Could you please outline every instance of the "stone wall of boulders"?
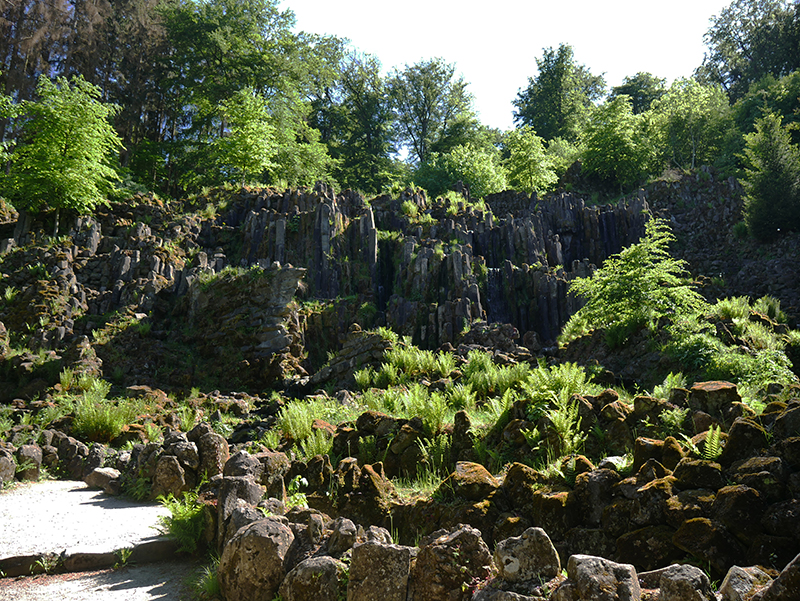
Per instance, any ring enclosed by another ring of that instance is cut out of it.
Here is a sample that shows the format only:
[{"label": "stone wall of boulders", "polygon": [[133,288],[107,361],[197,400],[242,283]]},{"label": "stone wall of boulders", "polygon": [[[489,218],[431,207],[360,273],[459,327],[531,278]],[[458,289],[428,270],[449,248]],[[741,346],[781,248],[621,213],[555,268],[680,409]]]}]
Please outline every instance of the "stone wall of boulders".
[{"label": "stone wall of boulders", "polygon": [[[418,451],[425,432],[419,419],[404,420],[371,411],[335,429],[333,452],[346,457],[334,466],[327,455],[300,461],[252,443],[230,444],[206,422],[185,433],[169,429],[160,443],[135,444],[127,451],[85,444],[60,431],[46,429],[34,441],[22,423],[0,450],[0,479],[36,480],[40,467],[86,481],[116,495],[122,486],[150,498],[192,490],[202,478],[209,480],[199,489],[206,515],[205,544],[221,552],[220,577],[227,597],[303,599],[310,589],[323,598],[367,599],[378,593],[404,599],[450,599],[445,591],[457,591],[457,599],[594,599],[608,578],[634,595],[644,589],[682,589],[708,592],[707,571],[713,579],[723,579],[722,599],[733,601],[736,586],[760,590],[763,599],[792,599],[800,549],[800,403],[772,400],[757,417],[740,400],[735,386],[722,382],[708,382],[673,391],[669,401],[640,396],[629,407],[609,389],[594,397],[576,397],[584,430],[606,432],[604,441],[591,434],[586,444],[604,445],[609,455],[632,444],[634,453],[629,472],[613,454],[596,467],[580,455],[563,460],[560,478],[545,475],[518,461],[497,477],[473,460],[469,418],[463,412],[454,419],[451,451],[455,469],[431,498],[405,499],[398,495],[389,477],[412,474],[426,460]],[[520,431],[539,427],[543,443],[557,445],[546,419],[528,423],[525,403],[516,403],[509,422],[492,443],[498,451],[524,459],[530,452]],[[687,408],[699,457],[671,437],[660,439],[636,436],[635,428],[667,410]],[[722,453],[714,459],[703,458],[708,428],[714,422],[722,427]],[[309,509],[289,506],[288,484],[303,476]],[[356,459],[361,442],[370,437],[384,461],[368,464]],[[246,417],[255,407],[244,398],[219,399],[219,404]],[[688,561],[703,567],[675,566]]]}]

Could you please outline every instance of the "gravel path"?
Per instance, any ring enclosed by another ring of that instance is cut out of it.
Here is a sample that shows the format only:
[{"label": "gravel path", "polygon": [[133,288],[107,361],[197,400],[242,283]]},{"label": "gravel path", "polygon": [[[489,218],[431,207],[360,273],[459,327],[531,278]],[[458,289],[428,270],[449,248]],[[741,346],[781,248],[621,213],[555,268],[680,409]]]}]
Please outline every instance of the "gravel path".
[{"label": "gravel path", "polygon": [[150,503],[139,503],[126,498],[109,496],[98,490],[89,489],[83,482],[67,481],[43,481],[17,486],[0,494],[0,559],[13,556],[33,555],[51,552],[60,553],[66,549],[73,551],[114,550],[131,546],[158,537],[157,525],[159,516],[169,515],[168,510],[161,505]]},{"label": "gravel path", "polygon": [[[170,514],[162,505],[136,502],[126,498],[110,496],[76,481],[45,481],[17,485],[0,493],[0,561],[51,553],[88,560],[75,562],[79,570],[96,569],[64,574],[0,578],[0,601],[149,601],[157,599],[167,601],[189,601],[192,597],[186,584],[199,569],[197,560],[174,554],[174,544],[158,535],[158,517]],[[116,570],[96,568],[113,565],[115,550],[136,547],[140,562]],[[110,561],[90,566],[96,559],[110,556]]]},{"label": "gravel path", "polygon": [[157,599],[163,601],[190,601],[192,597],[191,590],[187,583],[198,569],[197,561],[184,559],[161,563],[136,565],[114,570],[45,576],[0,579],[0,601],[151,601]]}]

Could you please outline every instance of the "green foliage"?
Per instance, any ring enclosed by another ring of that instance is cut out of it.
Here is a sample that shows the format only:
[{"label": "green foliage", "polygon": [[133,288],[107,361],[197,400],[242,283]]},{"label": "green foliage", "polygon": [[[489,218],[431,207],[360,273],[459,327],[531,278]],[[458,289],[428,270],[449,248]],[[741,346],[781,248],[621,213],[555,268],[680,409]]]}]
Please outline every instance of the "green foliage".
[{"label": "green foliage", "polygon": [[507,155],[503,162],[508,176],[509,183],[513,189],[520,190],[530,193],[536,193],[540,195],[551,190],[558,180],[553,157],[545,150],[544,141],[530,126],[523,126],[505,133],[503,140],[504,151]]},{"label": "green foliage", "polygon": [[218,599],[222,598],[220,585],[218,576],[219,556],[214,555],[210,559],[209,563],[205,565],[200,569],[199,573],[192,583],[192,589],[198,598],[203,599]]},{"label": "green foliage", "polygon": [[711,24],[703,39],[708,48],[702,65],[697,71],[699,78],[722,85],[732,99],[740,98],[747,93],[749,88],[768,74],[778,76],[798,70],[800,62],[797,51],[798,45],[797,9],[794,3],[783,0],[734,0],[711,19]]},{"label": "green foliage", "polygon": [[703,457],[705,460],[714,461],[718,459],[722,452],[721,437],[721,427],[712,425],[709,428],[704,441],[703,453]]},{"label": "green foliage", "polygon": [[336,400],[327,398],[313,398],[306,400],[296,400],[288,403],[278,412],[277,427],[289,438],[298,444],[312,436],[314,432],[313,423],[314,419],[320,419],[335,424],[357,418],[358,408],[340,404]]},{"label": "green foliage", "polygon": [[211,151],[219,170],[222,181],[236,181],[243,185],[251,175],[258,176],[268,169],[275,167],[272,161],[276,153],[276,134],[274,126],[270,122],[270,115],[266,101],[251,88],[244,88],[220,103],[218,110],[223,123],[227,123],[227,131],[211,143]]},{"label": "green foliage", "polygon": [[573,363],[568,362],[548,367],[541,360],[537,369],[531,370],[530,374],[522,386],[523,393],[534,403],[545,401],[549,402],[554,398],[559,399],[561,403],[565,403],[575,394],[595,394],[603,388],[590,382],[590,378],[583,367]]},{"label": "green foliage", "polygon": [[606,260],[601,268],[588,278],[577,278],[571,282],[571,292],[586,299],[586,303],[572,319],[584,320],[590,328],[605,328],[608,340],[620,343],[632,332],[641,327],[654,325],[659,318],[670,315],[690,314],[705,308],[705,303],[702,298],[685,280],[685,262],[671,257],[668,251],[668,245],[674,238],[665,221],[653,218],[647,223],[645,236],[641,240]]},{"label": "green foliage", "polygon": [[632,77],[627,76],[623,78],[623,83],[619,86],[614,86],[608,98],[609,101],[621,96],[626,96],[630,98],[633,112],[636,115],[644,113],[651,108],[652,103],[662,97],[666,92],[666,80],[654,76],[650,73],[646,72],[640,72]]},{"label": "green foliage", "polygon": [[689,411],[688,408],[676,408],[672,409],[667,409],[661,412],[659,419],[661,423],[660,430],[663,437],[671,436],[676,437],[683,433]]},{"label": "green foliage", "polygon": [[725,135],[732,127],[732,116],[728,100],[720,87],[703,84],[691,79],[679,79],[674,81],[665,95],[653,103],[652,114],[652,137],[662,153],[662,159],[666,164],[683,169],[691,169],[703,165],[712,165],[720,156],[724,147]]},{"label": "green foliage", "polygon": [[471,350],[467,356],[467,362],[463,369],[463,383],[470,386],[480,400],[493,396],[503,396],[507,390],[518,388],[526,381],[530,372],[530,366],[525,363],[521,363],[508,366],[498,366],[493,361],[490,353],[479,350]]},{"label": "green foliage", "polygon": [[560,443],[560,455],[569,455],[581,452],[587,437],[586,434],[580,431],[581,418],[578,415],[579,406],[577,401],[564,401],[562,397],[556,399],[556,406],[546,412],[546,416],[557,433]]},{"label": "green foliage", "polygon": [[9,170],[0,180],[1,192],[19,208],[36,212],[45,208],[70,209],[83,214],[94,210],[96,206],[107,204],[106,197],[119,177],[112,165],[121,142],[108,120],[118,111],[117,107],[101,102],[101,90],[77,75],[69,81],[60,77],[54,83],[42,74],[37,88],[38,102],[25,101],[20,110],[27,118],[23,125],[23,144],[19,145],[11,156]]},{"label": "green foliage", "polygon": [[135,420],[140,408],[139,402],[133,399],[113,401],[106,398],[110,390],[110,384],[101,380],[97,380],[75,401],[74,410],[73,430],[78,437],[89,441],[108,443],[120,435],[124,426]]},{"label": "green foliage", "polygon": [[661,399],[668,399],[672,390],[676,388],[685,388],[687,384],[687,378],[681,373],[676,373],[670,372],[665,378],[662,384],[655,386],[653,390],[652,396]]},{"label": "green foliage", "polygon": [[319,455],[323,456],[330,454],[333,444],[333,436],[326,431],[321,429],[314,429],[311,434],[300,442],[300,451],[303,457],[309,459]]},{"label": "green foliage", "polygon": [[393,114],[396,139],[406,146],[417,165],[426,162],[433,152],[446,153],[456,146],[474,142],[479,129],[472,107],[472,97],[467,91],[467,83],[455,73],[455,65],[446,63],[439,57],[407,66],[401,71],[395,70],[387,81]]},{"label": "green foliage", "polygon": [[583,134],[582,168],[586,172],[617,185],[622,189],[638,184],[652,168],[654,163],[654,154],[645,130],[646,124],[641,117],[634,114],[630,98],[623,95],[615,98],[596,108],[591,112]]},{"label": "green foliage", "polygon": [[309,485],[307,480],[298,474],[291,480],[287,486],[287,507],[308,507],[306,494],[300,491]]},{"label": "green foliage", "polygon": [[577,140],[587,114],[593,102],[601,97],[605,90],[605,82],[601,76],[592,75],[586,67],[575,62],[573,48],[562,43],[556,51],[552,47],[544,49],[542,59],[536,59],[538,75],[529,79],[527,88],[519,93],[514,102],[516,109],[515,120],[518,124],[531,126],[539,135],[548,141],[558,137],[573,141]]},{"label": "green foliage", "polygon": [[777,237],[781,231],[800,229],[800,148],[792,144],[789,132],[782,124],[782,117],[772,114],[768,114],[756,121],[754,132],[745,136],[746,145],[744,153],[747,166],[745,178],[742,182],[746,192],[745,205],[745,220],[751,235],[760,240],[771,240]]},{"label": "green foliage", "polygon": [[203,507],[195,493],[187,492],[180,498],[176,498],[172,495],[158,497],[158,501],[170,511],[170,516],[159,516],[159,526],[162,532],[174,538],[179,543],[178,552],[195,553],[201,545],[205,522]]},{"label": "green foliage", "polygon": [[448,153],[431,153],[415,172],[414,177],[416,182],[427,190],[431,196],[438,196],[451,189],[460,181],[468,187],[473,198],[481,198],[489,194],[506,190],[506,179],[498,150],[490,145],[481,146],[467,144],[454,146]]}]

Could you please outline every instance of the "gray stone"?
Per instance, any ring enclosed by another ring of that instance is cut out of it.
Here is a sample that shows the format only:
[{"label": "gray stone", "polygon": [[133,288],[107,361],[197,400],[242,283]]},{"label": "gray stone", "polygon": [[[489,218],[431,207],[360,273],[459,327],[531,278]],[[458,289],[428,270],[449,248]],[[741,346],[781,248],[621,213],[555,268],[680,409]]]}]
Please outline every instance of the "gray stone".
[{"label": "gray stone", "polygon": [[0,448],[0,484],[13,481],[15,479],[16,465],[13,455],[10,451]]},{"label": "gray stone", "polygon": [[660,579],[660,601],[715,601],[715,596],[708,577],[701,569],[695,566],[678,564],[667,567],[662,573]]},{"label": "gray stone", "polygon": [[559,556],[549,537],[542,528],[528,528],[518,537],[512,537],[499,542],[496,546],[494,553],[494,562],[499,571],[499,577],[509,582],[522,582],[540,578],[552,578],[560,574],[561,568]]},{"label": "gray stone", "polygon": [[569,559],[567,565],[568,578],[572,581],[578,599],[597,601],[638,601],[642,595],[636,572],[632,565],[616,563],[600,557],[585,555],[572,555]]},{"label": "gray stone", "polygon": [[782,570],[778,577],[774,580],[765,588],[752,597],[752,601],[797,601],[798,595],[798,591],[800,591],[800,553]]},{"label": "gray stone", "polygon": [[214,432],[208,432],[198,437],[197,444],[200,461],[198,469],[198,477],[206,476],[208,479],[218,474],[222,474],[223,468],[230,456],[228,444],[224,437]]},{"label": "gray stone", "polygon": [[287,574],[280,587],[279,592],[282,601],[338,601],[346,594],[347,580],[346,581],[347,565],[331,557],[323,556],[310,558],[303,561],[296,566]]},{"label": "gray stone", "polygon": [[218,510],[217,527],[218,546],[221,550],[226,533],[228,521],[233,513],[240,505],[240,501],[253,506],[257,505],[263,497],[264,489],[249,477],[238,476],[236,477],[224,477],[219,487],[217,506]]},{"label": "gray stone", "polygon": [[732,566],[726,575],[719,589],[720,597],[720,601],[749,601],[753,596],[757,592],[763,588],[772,581],[772,578],[760,568],[756,566],[746,567]]},{"label": "gray stone", "polygon": [[354,523],[350,520],[343,517],[339,517],[332,523],[332,532],[328,539],[326,546],[328,553],[333,556],[337,556],[352,548],[356,541],[357,529]]},{"label": "gray stone", "polygon": [[372,542],[368,542],[354,546],[350,565],[350,573],[347,591],[347,601],[406,601],[412,561],[417,552],[416,548],[394,545],[388,545]]},{"label": "gray stone", "polygon": [[471,596],[469,586],[473,579],[481,580],[489,577],[492,571],[491,553],[482,538],[480,531],[470,526],[461,526],[451,531],[445,531],[419,549],[417,559],[412,568],[409,589],[409,601],[438,601],[443,598],[452,601],[467,601]]},{"label": "gray stone", "polygon": [[27,444],[19,447],[16,453],[18,468],[16,476],[19,481],[35,481],[39,479],[43,456],[42,449],[36,445]]},{"label": "gray stone", "polygon": [[187,481],[186,474],[177,457],[170,455],[161,455],[158,460],[153,478],[151,493],[152,498],[171,495],[178,497],[192,488]]},{"label": "gray stone", "polygon": [[225,547],[221,557],[218,572],[220,588],[224,598],[229,600],[272,601],[277,593],[286,573],[284,565],[284,559],[294,539],[291,529],[274,518],[264,518],[240,529]]},{"label": "gray stone", "polygon": [[112,480],[118,479],[121,476],[120,471],[113,468],[96,468],[84,478],[84,482],[91,488],[95,488],[104,489],[108,483]]}]

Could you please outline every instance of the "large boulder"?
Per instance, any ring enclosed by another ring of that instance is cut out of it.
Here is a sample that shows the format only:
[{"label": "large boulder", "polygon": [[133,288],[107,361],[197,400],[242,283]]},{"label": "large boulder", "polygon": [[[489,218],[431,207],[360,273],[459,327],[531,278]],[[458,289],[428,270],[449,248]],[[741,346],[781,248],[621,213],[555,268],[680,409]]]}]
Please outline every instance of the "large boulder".
[{"label": "large boulder", "polygon": [[542,528],[529,528],[518,537],[512,537],[497,543],[494,553],[494,562],[499,572],[498,576],[508,582],[523,582],[543,578],[552,578],[558,575],[561,570],[560,558],[550,539]]},{"label": "large boulder", "polygon": [[273,601],[286,574],[284,562],[287,553],[294,539],[292,531],[288,526],[275,519],[264,518],[240,529],[225,547],[219,563],[218,574],[221,592],[227,601]]},{"label": "large boulder", "polygon": [[345,597],[347,585],[347,566],[342,562],[327,556],[308,558],[298,564],[287,574],[279,588],[279,594],[282,601],[339,601]]},{"label": "large boulder", "polygon": [[367,542],[353,547],[347,593],[347,601],[406,601],[412,562],[417,552],[416,548],[376,542]]},{"label": "large boulder", "polygon": [[469,526],[462,526],[452,531],[431,534],[439,535],[420,547],[411,575],[409,601],[467,601],[471,596],[469,585],[473,579],[480,580],[485,579],[491,574],[492,556],[486,544],[482,539],[480,531]]},{"label": "large boulder", "polygon": [[719,591],[721,601],[748,601],[759,591],[773,580],[764,570],[756,566],[746,567],[733,566],[728,572],[721,584]]},{"label": "large boulder", "polygon": [[683,564],[685,565],[673,565],[662,571],[659,583],[660,593],[659,601],[717,601],[708,577],[701,569],[695,566]]},{"label": "large boulder", "polygon": [[634,566],[627,564],[621,564],[599,557],[578,554],[570,557],[567,564],[567,573],[568,579],[559,586],[553,598],[554,601],[638,601],[641,597],[641,589]]}]

